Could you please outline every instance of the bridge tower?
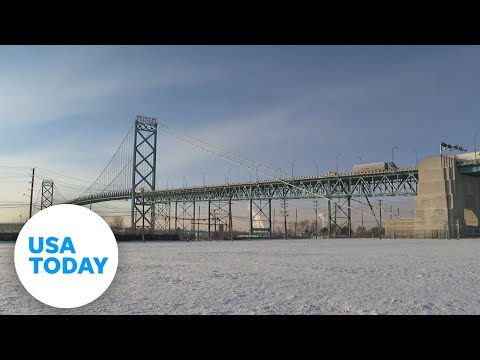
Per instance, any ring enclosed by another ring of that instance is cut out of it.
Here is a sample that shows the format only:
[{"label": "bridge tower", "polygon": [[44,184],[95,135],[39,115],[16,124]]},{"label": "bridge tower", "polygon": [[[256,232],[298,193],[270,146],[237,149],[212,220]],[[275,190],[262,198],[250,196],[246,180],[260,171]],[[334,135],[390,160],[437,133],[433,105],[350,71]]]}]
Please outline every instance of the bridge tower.
[{"label": "bridge tower", "polygon": [[144,193],[148,191],[155,190],[156,168],[157,127],[157,121],[155,118],[138,115],[135,121],[132,173],[132,192],[131,215],[131,226],[134,231],[138,226],[152,232],[155,228],[155,205],[153,200],[145,197]]},{"label": "bridge tower", "polygon": [[41,206],[41,210],[42,210],[53,205],[53,186],[54,185],[53,180],[43,180],[42,183],[42,187]]}]

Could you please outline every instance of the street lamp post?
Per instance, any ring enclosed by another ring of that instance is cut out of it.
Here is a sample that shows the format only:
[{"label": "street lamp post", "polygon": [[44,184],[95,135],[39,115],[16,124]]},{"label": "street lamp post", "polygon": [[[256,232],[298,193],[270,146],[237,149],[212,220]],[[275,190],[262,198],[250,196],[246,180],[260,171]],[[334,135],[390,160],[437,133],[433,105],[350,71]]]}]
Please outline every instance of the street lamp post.
[{"label": "street lamp post", "polygon": [[316,167],[316,172],[317,170],[316,174],[318,178],[319,175],[319,167],[317,161],[314,160],[313,162]]},{"label": "street lamp post", "polygon": [[416,166],[418,166],[418,155],[416,149],[414,149],[415,156],[416,162]]},{"label": "street lamp post", "polygon": [[476,142],[476,138],[478,134],[478,132],[475,132],[474,137],[474,147],[475,157],[475,161],[477,161],[477,155]]},{"label": "street lamp post", "polygon": [[291,176],[293,179],[294,175],[294,165],[295,161],[294,159],[291,163],[292,174]]},{"label": "street lamp post", "polygon": [[343,156],[342,155],[341,153],[337,153],[336,160],[336,172],[338,175],[338,164],[339,156]]},{"label": "street lamp post", "polygon": [[203,178],[203,185],[205,188],[205,178],[206,172],[202,172]]},{"label": "street lamp post", "polygon": [[397,146],[393,146],[395,147],[392,147],[392,163],[394,163],[394,150],[399,148]]},{"label": "street lamp post", "polygon": [[227,186],[229,183],[229,172],[232,170],[229,168],[226,175],[226,182]]},{"label": "street lamp post", "polygon": [[360,159],[360,164],[363,164],[363,160],[362,156],[358,156],[356,157]]},{"label": "street lamp post", "polygon": [[256,180],[258,183],[258,171],[259,167],[263,166],[261,165],[257,165],[256,168]]}]

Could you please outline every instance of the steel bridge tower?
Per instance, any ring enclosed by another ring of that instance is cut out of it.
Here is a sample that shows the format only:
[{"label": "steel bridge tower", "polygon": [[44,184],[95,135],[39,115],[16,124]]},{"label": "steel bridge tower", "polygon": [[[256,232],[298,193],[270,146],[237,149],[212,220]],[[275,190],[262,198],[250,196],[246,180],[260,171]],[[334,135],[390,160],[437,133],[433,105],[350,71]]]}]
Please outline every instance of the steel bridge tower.
[{"label": "steel bridge tower", "polygon": [[42,183],[41,207],[41,211],[42,210],[53,205],[53,186],[54,185],[53,180],[43,180]]},{"label": "steel bridge tower", "polygon": [[157,120],[154,118],[138,115],[135,121],[132,173],[132,192],[131,215],[131,224],[132,230],[136,230],[139,225],[143,230],[154,231],[155,227],[155,204],[153,200],[145,198],[144,192],[155,190],[156,168],[157,128]]}]

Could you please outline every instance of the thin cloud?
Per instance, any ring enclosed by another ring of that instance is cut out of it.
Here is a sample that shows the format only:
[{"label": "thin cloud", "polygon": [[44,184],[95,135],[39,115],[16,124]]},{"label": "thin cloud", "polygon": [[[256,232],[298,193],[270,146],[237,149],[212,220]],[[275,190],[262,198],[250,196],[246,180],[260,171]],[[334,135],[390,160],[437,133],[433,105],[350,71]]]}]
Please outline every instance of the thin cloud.
[{"label": "thin cloud", "polygon": [[97,52],[93,53],[89,48],[83,56],[90,60],[83,63],[77,59],[78,51],[73,54],[62,54],[59,60],[50,55],[44,58],[36,59],[35,66],[17,67],[3,71],[0,86],[0,128],[17,127],[28,127],[34,125],[46,124],[64,118],[90,112],[94,109],[98,112],[105,108],[104,104],[107,100],[152,90],[183,86],[191,86],[214,79],[222,72],[218,69],[206,70],[200,73],[193,68],[181,68],[177,66],[166,64],[160,67],[139,67],[127,61],[111,65],[112,59],[107,56],[108,50],[101,51],[97,59]]}]

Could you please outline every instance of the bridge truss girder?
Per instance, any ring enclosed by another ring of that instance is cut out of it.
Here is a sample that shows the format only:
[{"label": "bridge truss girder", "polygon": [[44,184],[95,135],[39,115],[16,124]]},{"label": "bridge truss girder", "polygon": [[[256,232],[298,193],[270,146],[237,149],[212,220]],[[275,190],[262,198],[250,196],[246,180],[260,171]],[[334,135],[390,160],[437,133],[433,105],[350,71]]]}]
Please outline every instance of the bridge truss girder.
[{"label": "bridge truss girder", "polygon": [[155,210],[154,214],[155,218],[155,231],[164,232],[171,231],[171,204],[169,200],[164,202],[155,202]]},{"label": "bridge truss girder", "polygon": [[[159,190],[149,194],[159,201],[166,196],[178,201],[225,201],[229,199],[236,200],[253,200],[284,199],[309,199],[314,198],[318,195],[328,198],[366,197],[381,196],[396,196],[417,195],[418,174],[416,171],[407,172],[385,175],[355,176],[297,179],[286,184],[276,181],[236,184],[180,189]],[[295,184],[295,188],[288,184]]]},{"label": "bridge truss girder", "polygon": [[[224,233],[230,230],[230,217],[231,205],[230,201],[208,201],[208,238],[219,238],[223,237]],[[212,234],[212,226],[213,228],[213,237]]]},{"label": "bridge truss girder", "polygon": [[[307,199],[318,198],[314,195],[319,195],[326,198],[368,197],[383,196],[408,196],[417,194],[418,174],[416,169],[409,169],[384,174],[350,175],[335,177],[313,177],[290,180],[289,182],[300,188],[294,188],[289,185],[276,181],[251,182],[245,183],[181,189],[173,189],[149,191],[144,196],[152,202],[176,201],[180,202],[203,201],[227,201],[231,199],[235,201],[242,200],[295,199]],[[114,191],[102,194],[92,195],[74,199],[66,203],[81,205],[106,201],[132,198],[132,190],[124,191]]]},{"label": "bridge truss girder", "polygon": [[329,231],[329,238],[337,237],[337,234],[341,234],[341,231],[343,227],[347,226],[348,231],[347,234],[348,238],[350,238],[352,233],[351,224],[351,218],[350,197],[346,197],[348,198],[343,198],[333,203],[333,214],[331,210],[331,205],[329,201],[328,211],[329,223],[328,227]]},{"label": "bridge truss girder", "polygon": [[175,231],[179,231],[183,233],[181,234],[186,234],[195,233],[195,201],[191,202],[183,201],[185,202],[175,202],[175,206],[174,210],[175,216],[174,215]]}]

